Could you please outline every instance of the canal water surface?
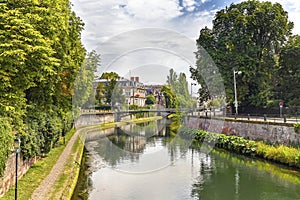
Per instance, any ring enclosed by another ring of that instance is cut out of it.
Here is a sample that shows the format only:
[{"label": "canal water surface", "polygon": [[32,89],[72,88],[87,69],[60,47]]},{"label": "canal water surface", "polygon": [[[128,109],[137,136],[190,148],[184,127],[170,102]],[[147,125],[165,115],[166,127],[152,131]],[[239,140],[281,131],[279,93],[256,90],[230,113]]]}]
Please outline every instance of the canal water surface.
[{"label": "canal water surface", "polygon": [[221,200],[291,200],[300,199],[300,175],[299,171],[259,160],[242,157],[218,150],[204,151],[198,148],[193,148],[190,141],[176,136],[169,124],[163,126],[159,123],[150,123],[135,126],[131,125],[109,130],[112,135],[100,138],[101,131],[92,133],[91,137],[87,137],[86,146],[87,152],[86,161],[83,166],[75,194],[73,199],[110,200],[182,200],[186,199]]}]

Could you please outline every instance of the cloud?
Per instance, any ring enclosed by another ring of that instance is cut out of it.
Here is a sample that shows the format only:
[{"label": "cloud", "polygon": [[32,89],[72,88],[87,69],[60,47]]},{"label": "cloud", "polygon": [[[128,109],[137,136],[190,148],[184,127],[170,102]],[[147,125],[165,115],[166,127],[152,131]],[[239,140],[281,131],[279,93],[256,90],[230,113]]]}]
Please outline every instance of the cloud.
[{"label": "cloud", "polygon": [[82,40],[88,50],[95,49],[100,43],[113,36],[124,32],[147,27],[165,28],[179,32],[193,39],[197,37],[201,28],[211,23],[213,15],[202,15],[200,20],[195,14],[196,13],[195,8],[201,4],[201,3],[194,0],[183,0],[181,6],[177,0],[127,0],[118,0],[114,1],[108,0],[73,0],[74,9],[77,14],[81,17],[85,24],[85,29],[82,34]]},{"label": "cloud", "polygon": [[146,0],[129,0],[127,4],[124,8],[128,13],[130,15],[134,17],[134,18],[138,18],[144,20],[169,20],[179,16],[182,15],[181,8],[176,0],[150,0],[152,1]]}]

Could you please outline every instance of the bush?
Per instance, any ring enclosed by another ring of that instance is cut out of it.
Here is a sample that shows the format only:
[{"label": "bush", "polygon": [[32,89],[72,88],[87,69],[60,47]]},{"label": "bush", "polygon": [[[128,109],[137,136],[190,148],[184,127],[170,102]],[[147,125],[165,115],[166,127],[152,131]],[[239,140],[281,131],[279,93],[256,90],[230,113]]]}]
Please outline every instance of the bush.
[{"label": "bush", "polygon": [[33,106],[28,110],[27,115],[23,122],[25,122],[24,129],[20,131],[21,137],[21,149],[24,159],[33,157],[37,155],[38,156],[49,152],[53,148],[54,148],[60,137],[64,135],[71,127],[72,118],[71,113],[62,113],[58,110],[53,110],[49,113],[45,113],[42,109],[37,106]]},{"label": "bush", "polygon": [[229,136],[222,134],[213,133],[202,130],[184,128],[184,129],[179,130],[185,132],[184,134],[190,134],[194,135],[194,139],[202,143],[204,142],[210,145],[215,145],[216,147],[226,149],[226,150],[240,154],[254,156],[256,153],[257,146],[255,142],[256,141],[247,140],[243,138],[236,136]]},{"label": "bush", "polygon": [[12,133],[12,128],[11,128],[9,120],[5,118],[0,118],[0,177],[1,177],[5,169],[7,159],[13,148],[13,143],[14,137]]},{"label": "bush", "polygon": [[129,110],[138,110],[139,106],[135,104],[129,106]]},{"label": "bush", "polygon": [[262,142],[258,142],[244,139],[244,138],[236,136],[228,136],[223,134],[219,134],[207,132],[203,130],[192,129],[188,128],[182,128],[181,131],[188,135],[192,136],[197,142],[201,143],[205,142],[209,144],[214,144],[216,147],[228,150],[229,151],[244,155],[251,156],[257,156],[269,160],[296,167],[300,167],[300,149],[295,148],[282,145],[277,146],[271,145],[266,144]]},{"label": "bush", "polygon": [[296,133],[298,133],[300,129],[300,123],[295,123],[294,125],[294,129]]},{"label": "bush", "polygon": [[151,94],[150,94],[146,96],[146,99],[145,104],[148,105],[152,105],[156,103],[156,101],[155,97]]},{"label": "bush", "polygon": [[293,166],[300,167],[300,150],[295,148],[289,147],[283,145],[275,146],[265,144],[262,142],[257,142],[257,155],[266,159],[269,160],[282,163],[282,164],[286,164],[290,166]]}]

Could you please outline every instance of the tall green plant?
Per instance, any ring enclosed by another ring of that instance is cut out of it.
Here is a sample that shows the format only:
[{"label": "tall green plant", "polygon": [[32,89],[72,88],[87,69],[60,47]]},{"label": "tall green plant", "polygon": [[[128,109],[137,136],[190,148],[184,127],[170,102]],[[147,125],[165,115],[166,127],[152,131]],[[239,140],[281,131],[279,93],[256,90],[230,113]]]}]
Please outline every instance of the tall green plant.
[{"label": "tall green plant", "polygon": [[5,169],[6,162],[11,150],[13,149],[13,140],[14,138],[12,133],[12,129],[10,123],[10,121],[6,118],[0,118],[0,158],[0,177],[1,177]]}]

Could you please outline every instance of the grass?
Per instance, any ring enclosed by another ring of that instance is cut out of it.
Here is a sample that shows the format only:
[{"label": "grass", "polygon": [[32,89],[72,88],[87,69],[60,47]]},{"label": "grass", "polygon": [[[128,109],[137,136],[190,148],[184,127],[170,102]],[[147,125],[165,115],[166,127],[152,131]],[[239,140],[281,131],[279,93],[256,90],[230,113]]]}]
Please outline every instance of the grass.
[{"label": "grass", "polygon": [[70,199],[72,196],[74,189],[76,185],[80,169],[80,165],[83,153],[84,148],[84,144],[79,137],[78,137],[72,148],[71,154],[69,155],[67,164],[66,165],[62,173],[59,178],[56,182],[53,189],[49,192],[48,197],[49,195],[49,199]]},{"label": "grass", "polygon": [[[58,180],[56,182],[54,187],[52,191],[50,191],[48,195],[49,199],[70,199],[72,196],[74,189],[76,186],[77,181],[80,169],[80,165],[83,153],[84,148],[84,144],[80,138],[78,138],[75,143],[72,149],[72,153],[69,156],[67,164],[64,169]],[[134,119],[124,121],[120,122],[111,122],[105,123],[100,125],[100,128],[103,129],[114,128],[114,127],[123,125],[127,123],[142,123],[157,120],[163,118],[159,116],[158,117],[154,117]],[[91,128],[96,128],[96,126],[91,126]]]},{"label": "grass", "polygon": [[[56,148],[52,149],[46,156],[46,157],[35,163],[19,181],[18,184],[18,196],[20,200],[26,200],[30,199],[34,191],[48,175],[51,171],[53,167],[56,163],[64,149],[66,145],[64,144],[62,139],[58,144]],[[72,153],[69,155],[67,164],[64,169],[51,191],[49,191],[48,197],[51,199],[70,199],[73,191],[76,185],[78,176],[80,170],[80,166],[84,145],[80,137],[78,137],[72,149]],[[129,123],[142,123],[162,119],[161,115],[160,116],[153,117],[134,119],[128,120],[120,122],[110,122],[102,124],[100,126],[101,129],[105,129],[112,128],[123,125]],[[0,199],[9,200],[14,199],[14,186]],[[66,144],[67,144],[75,132],[75,129],[72,129],[65,137]],[[91,128],[99,127],[99,125],[93,125]]]},{"label": "grass", "polygon": [[188,135],[194,135],[194,140],[196,140],[196,144],[201,146],[204,141],[215,146],[215,147],[227,150],[231,152],[234,152],[238,154],[250,156],[254,157],[254,156],[258,157],[278,163],[284,164],[289,166],[294,167],[300,168],[300,149],[283,145],[279,145],[275,144],[274,145],[266,144],[261,141],[254,141],[245,139],[241,137],[235,136],[230,136],[222,134],[213,133],[202,130],[187,128],[180,129]]},{"label": "grass", "polygon": [[[26,200],[30,199],[34,191],[48,175],[63,151],[66,145],[64,144],[62,139],[58,144],[56,148],[52,149],[46,156],[46,157],[35,163],[35,165],[30,168],[27,172],[18,182],[18,198],[21,200]],[[9,200],[14,199],[14,192],[15,188],[13,186],[1,199],[5,200]],[[65,139],[67,144],[70,139],[73,135],[75,131],[75,129],[73,129],[69,132],[68,132]]]},{"label": "grass", "polygon": [[100,127],[102,129],[107,129],[116,127],[128,124],[129,123],[142,123],[158,120],[162,119],[162,116],[153,116],[155,117],[150,117],[134,119],[126,120],[119,122],[110,122],[101,124]]}]

